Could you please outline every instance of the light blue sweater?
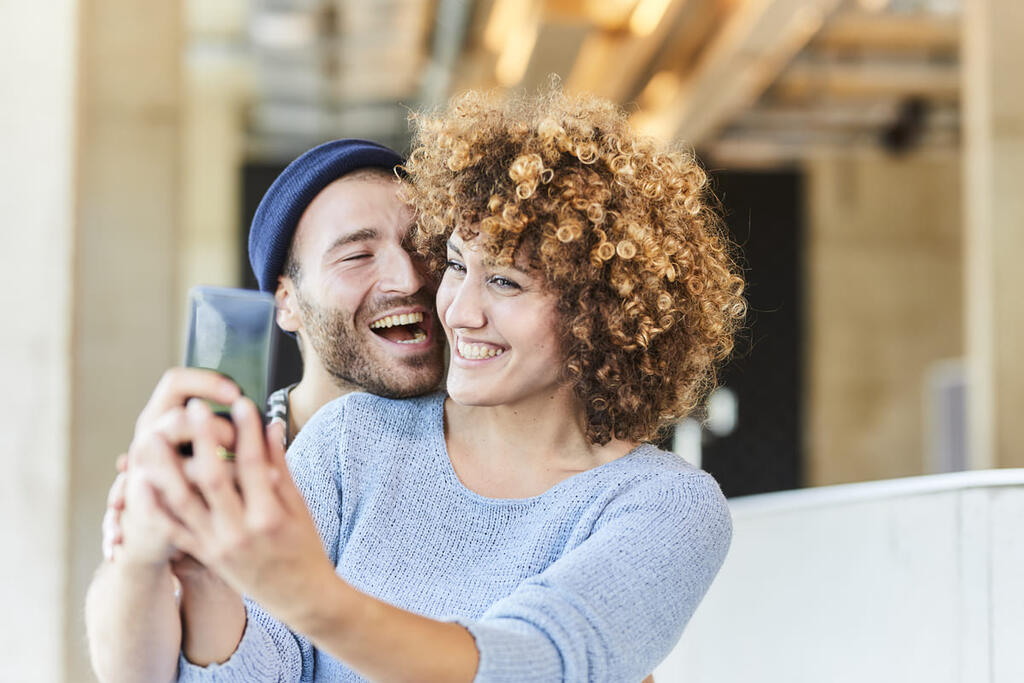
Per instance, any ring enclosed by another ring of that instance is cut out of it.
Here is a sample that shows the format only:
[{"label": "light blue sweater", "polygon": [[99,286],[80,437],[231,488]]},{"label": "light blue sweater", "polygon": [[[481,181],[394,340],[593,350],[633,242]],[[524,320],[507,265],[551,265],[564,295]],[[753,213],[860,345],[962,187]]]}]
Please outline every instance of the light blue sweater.
[{"label": "light blue sweater", "polygon": [[[476,681],[640,681],[672,649],[722,563],[732,535],[728,507],[714,479],[674,455],[645,444],[611,463],[571,476],[537,497],[522,499],[492,499],[474,493],[459,482],[447,454],[443,431],[443,393],[399,402],[365,394],[350,394],[323,407],[300,433],[287,454],[293,477],[306,498],[327,551],[340,576],[359,589],[395,605],[440,620],[456,621],[470,629],[481,655]],[[247,600],[248,621],[239,647],[228,662],[200,669],[181,658],[180,680],[209,682],[362,681],[361,677]]]}]

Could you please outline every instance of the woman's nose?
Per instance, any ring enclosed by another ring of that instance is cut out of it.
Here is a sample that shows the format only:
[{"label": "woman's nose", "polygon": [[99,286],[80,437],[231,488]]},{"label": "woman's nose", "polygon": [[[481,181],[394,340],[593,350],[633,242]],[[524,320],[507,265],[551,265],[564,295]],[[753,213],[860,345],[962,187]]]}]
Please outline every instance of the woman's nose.
[{"label": "woman's nose", "polygon": [[449,285],[453,288],[451,300],[443,314],[447,326],[452,329],[478,329],[484,327],[487,319],[484,308],[482,293],[479,286],[467,278],[455,284]]}]

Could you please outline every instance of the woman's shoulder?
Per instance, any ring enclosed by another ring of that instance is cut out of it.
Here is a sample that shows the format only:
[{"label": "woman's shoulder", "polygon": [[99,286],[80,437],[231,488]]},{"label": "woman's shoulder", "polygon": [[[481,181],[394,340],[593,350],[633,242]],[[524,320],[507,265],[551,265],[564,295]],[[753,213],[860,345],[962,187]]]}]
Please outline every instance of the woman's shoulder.
[{"label": "woman's shoulder", "polygon": [[644,492],[651,492],[660,489],[674,490],[682,488],[724,500],[720,488],[714,478],[707,472],[694,466],[676,453],[666,451],[649,444],[644,444],[636,448],[626,456],[617,461],[624,476],[630,484],[629,489]]},{"label": "woman's shoulder", "polygon": [[699,520],[716,527],[727,533],[731,530],[731,519],[726,499],[713,476],[689,463],[677,454],[644,444],[617,462],[619,471],[615,473],[616,485],[605,511],[610,516],[639,514],[646,517],[652,515],[672,521]]}]

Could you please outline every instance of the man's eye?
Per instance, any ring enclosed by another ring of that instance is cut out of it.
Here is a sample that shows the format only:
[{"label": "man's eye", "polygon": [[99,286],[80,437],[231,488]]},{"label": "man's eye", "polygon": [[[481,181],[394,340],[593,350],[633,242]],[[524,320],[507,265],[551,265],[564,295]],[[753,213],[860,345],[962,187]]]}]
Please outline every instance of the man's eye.
[{"label": "man's eye", "polygon": [[365,253],[361,253],[345,257],[340,260],[343,262],[350,262],[370,258],[372,255]]}]

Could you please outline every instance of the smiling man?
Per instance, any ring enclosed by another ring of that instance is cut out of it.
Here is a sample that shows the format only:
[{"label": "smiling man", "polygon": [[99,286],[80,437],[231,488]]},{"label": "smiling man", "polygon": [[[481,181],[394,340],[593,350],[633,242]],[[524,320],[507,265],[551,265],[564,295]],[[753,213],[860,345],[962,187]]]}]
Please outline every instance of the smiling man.
[{"label": "smiling man", "polygon": [[312,149],[290,164],[267,192],[255,216],[249,238],[250,261],[263,291],[274,293],[278,307],[277,322],[281,328],[297,337],[304,365],[301,381],[270,396],[269,415],[286,420],[290,439],[322,405],[343,394],[358,389],[394,399],[421,395],[437,387],[443,375],[443,344],[434,312],[433,287],[420,264],[404,247],[412,222],[411,210],[398,198],[399,181],[393,170],[403,159],[390,149],[362,140],[336,140]]},{"label": "smiling man", "polygon": [[[418,259],[405,248],[413,219],[410,209],[398,196],[400,181],[394,169],[404,161],[396,152],[370,141],[344,139],[321,144],[293,161],[274,182],[259,205],[249,235],[249,258],[261,289],[276,296],[278,326],[296,337],[303,360],[303,373],[299,383],[276,391],[268,400],[267,418],[283,420],[289,442],[321,406],[348,392],[363,391],[391,398],[407,398],[436,390],[444,374],[443,339],[434,309],[435,288]],[[105,561],[96,574],[87,597],[86,618],[94,669],[102,681],[149,681],[173,678],[180,645],[196,662],[223,646],[215,636],[226,587],[202,566],[190,560],[177,560],[164,528],[153,526],[120,544],[120,514],[128,498],[127,513],[140,519],[152,517],[147,508],[162,504],[151,496],[146,482],[128,473],[120,475],[112,488],[104,530]],[[227,404],[238,397],[238,388],[212,372],[178,367],[167,372],[139,417],[136,433],[195,396]],[[177,610],[186,622],[208,625],[209,629],[183,629]],[[172,574],[181,582],[180,607],[174,595]],[[138,629],[142,622],[166,625],[168,629]]]}]

